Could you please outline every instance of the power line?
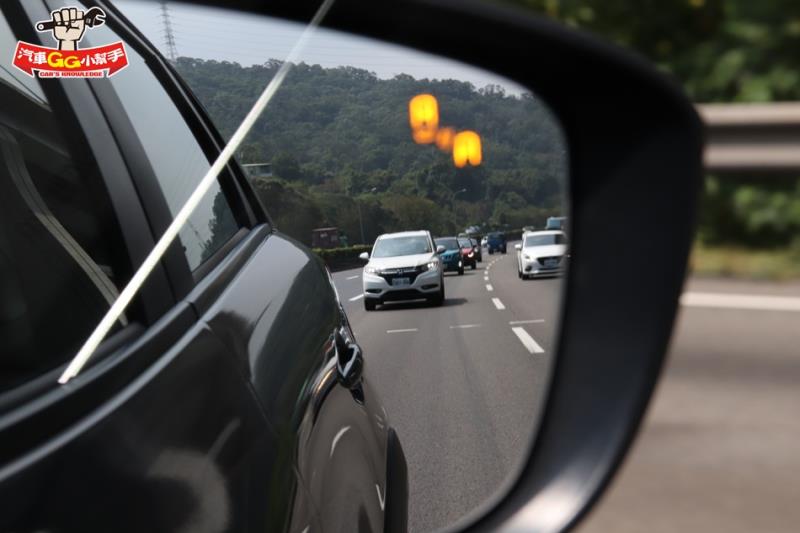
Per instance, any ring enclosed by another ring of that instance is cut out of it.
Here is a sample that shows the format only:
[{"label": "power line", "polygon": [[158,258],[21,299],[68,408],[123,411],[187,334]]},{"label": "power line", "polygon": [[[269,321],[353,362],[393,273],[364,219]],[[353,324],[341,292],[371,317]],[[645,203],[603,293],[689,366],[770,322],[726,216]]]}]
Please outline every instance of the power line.
[{"label": "power line", "polygon": [[161,0],[160,2],[161,13],[161,17],[164,28],[164,38],[168,59],[173,62],[177,60],[178,54],[175,39],[170,16],[166,0]]}]

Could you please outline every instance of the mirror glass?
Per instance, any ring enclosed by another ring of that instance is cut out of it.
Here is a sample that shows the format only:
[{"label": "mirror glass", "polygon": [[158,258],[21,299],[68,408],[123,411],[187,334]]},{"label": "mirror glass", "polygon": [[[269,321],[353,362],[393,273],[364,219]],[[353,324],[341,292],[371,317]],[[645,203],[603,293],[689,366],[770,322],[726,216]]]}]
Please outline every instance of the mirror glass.
[{"label": "mirror glass", "polygon": [[[531,444],[546,393],[555,349],[563,279],[569,256],[567,197],[567,148],[559,123],[533,92],[506,79],[461,63],[395,45],[319,28],[299,50],[284,81],[236,155],[279,231],[310,247],[326,262],[365,359],[365,376],[405,450],[409,480],[409,531],[429,531],[445,527],[480,509],[512,481]],[[167,56],[227,140],[290,54],[306,28],[303,24],[188,5],[127,2],[114,4]]]}]

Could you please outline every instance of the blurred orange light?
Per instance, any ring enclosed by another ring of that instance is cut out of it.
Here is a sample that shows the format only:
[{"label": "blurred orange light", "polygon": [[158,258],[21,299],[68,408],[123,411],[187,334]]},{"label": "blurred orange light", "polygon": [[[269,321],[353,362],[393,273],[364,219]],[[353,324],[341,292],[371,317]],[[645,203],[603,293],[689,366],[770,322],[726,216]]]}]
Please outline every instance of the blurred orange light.
[{"label": "blurred orange light", "polygon": [[412,137],[415,142],[419,144],[431,144],[436,140],[437,136],[437,129],[420,128],[412,131]]},{"label": "blurred orange light", "polygon": [[473,131],[468,130],[456,134],[453,143],[453,159],[454,163],[457,167],[461,168],[467,165],[476,166],[480,165],[482,160],[481,141],[479,135]]},{"label": "blurred orange light", "polygon": [[[409,103],[409,122],[416,142],[424,144],[428,144],[434,142],[439,122],[439,116],[438,103],[435,97],[429,94],[421,94],[412,98]],[[425,130],[427,131],[419,136],[420,140],[417,139],[417,130]]]},{"label": "blurred orange light", "polygon": [[444,151],[449,151],[452,149],[455,136],[455,132],[452,128],[446,127],[439,130],[436,135],[436,144],[438,148]]}]

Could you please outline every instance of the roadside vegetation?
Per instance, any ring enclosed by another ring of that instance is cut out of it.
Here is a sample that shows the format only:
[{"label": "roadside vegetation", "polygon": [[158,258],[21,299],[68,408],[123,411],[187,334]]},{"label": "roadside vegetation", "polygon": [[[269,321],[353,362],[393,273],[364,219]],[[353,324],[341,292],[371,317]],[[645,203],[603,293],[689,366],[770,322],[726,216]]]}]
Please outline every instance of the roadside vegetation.
[{"label": "roadside vegetation", "polygon": [[[661,0],[657,2],[631,2],[627,0],[508,0],[512,4],[522,4],[567,24],[598,34],[643,55],[679,82],[696,103],[757,103],[800,100],[800,3],[795,0],[773,0],[766,2],[747,0]],[[751,176],[707,178],[701,204],[700,227],[691,266],[696,273],[755,278],[777,278],[800,277],[800,177]]]},{"label": "roadside vegetation", "polygon": [[[563,214],[562,200],[566,183],[566,152],[559,127],[546,108],[529,94],[507,94],[498,86],[475,87],[471,83],[452,80],[418,80],[406,74],[385,80],[370,72],[352,67],[330,68],[301,64],[294,66],[264,117],[255,126],[238,157],[242,163],[270,163],[271,175],[252,178],[257,192],[281,231],[309,245],[312,228],[336,226],[347,236],[347,244],[370,243],[381,233],[411,229],[427,229],[438,235],[455,234],[473,224],[502,230],[531,225],[544,226],[547,217]],[[224,136],[229,137],[265,84],[280,66],[278,60],[252,66],[182,57],[175,62],[178,70],[197,95]],[[433,93],[438,99],[442,124],[481,133],[485,163],[478,167],[456,168],[450,156],[433,146],[414,144],[408,122],[408,99],[420,93]]]},{"label": "roadside vegetation", "polygon": [[[480,88],[455,80],[417,80],[405,74],[384,81],[367,71],[350,67],[331,69],[302,64],[293,70],[270,111],[239,155],[244,163],[272,163],[273,176],[255,179],[260,196],[283,231],[308,244],[313,227],[339,226],[352,244],[370,241],[383,232],[423,226],[438,234],[454,233],[472,224],[486,224],[497,230],[543,224],[547,216],[560,214],[566,164],[562,138],[545,108],[531,95],[508,95],[494,85]],[[800,3],[793,0],[754,2],[750,0],[665,0],[657,3],[620,0],[507,0],[512,4],[523,4],[571,26],[593,32],[641,54],[679,82],[696,103],[800,101]],[[700,225],[691,267],[698,273],[757,278],[797,277],[800,240],[800,177],[751,175],[733,178],[708,176],[701,199]],[[279,62],[247,67],[231,63],[179,58],[176,65],[226,136],[230,134]],[[485,164],[477,168],[457,170],[436,148],[415,146],[409,135],[406,114],[407,98],[425,91],[439,96],[443,123],[479,130],[485,139]],[[676,206],[675,217],[684,216]]]}]

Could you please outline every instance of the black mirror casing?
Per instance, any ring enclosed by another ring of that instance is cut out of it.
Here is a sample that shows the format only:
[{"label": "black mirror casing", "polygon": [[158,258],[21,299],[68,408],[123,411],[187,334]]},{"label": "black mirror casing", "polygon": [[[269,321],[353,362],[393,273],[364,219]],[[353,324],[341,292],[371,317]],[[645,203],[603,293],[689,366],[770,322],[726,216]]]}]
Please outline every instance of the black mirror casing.
[{"label": "black mirror casing", "polygon": [[[574,525],[601,493],[631,445],[661,369],[685,274],[695,221],[696,201],[701,178],[702,128],[699,118],[679,87],[643,60],[613,46],[518,10],[464,0],[373,2],[362,0],[337,0],[323,23],[327,27],[388,41],[459,60],[496,73],[530,88],[549,106],[562,125],[569,150],[570,237],[573,259],[567,276],[557,354],[545,410],[529,455],[518,477],[508,482],[507,490],[455,525],[452,529],[562,531]],[[319,1],[263,2],[255,0],[225,1],[197,3],[244,10],[306,22],[313,16]],[[615,248],[614,261],[609,260],[608,247],[614,242],[624,244]]]}]

